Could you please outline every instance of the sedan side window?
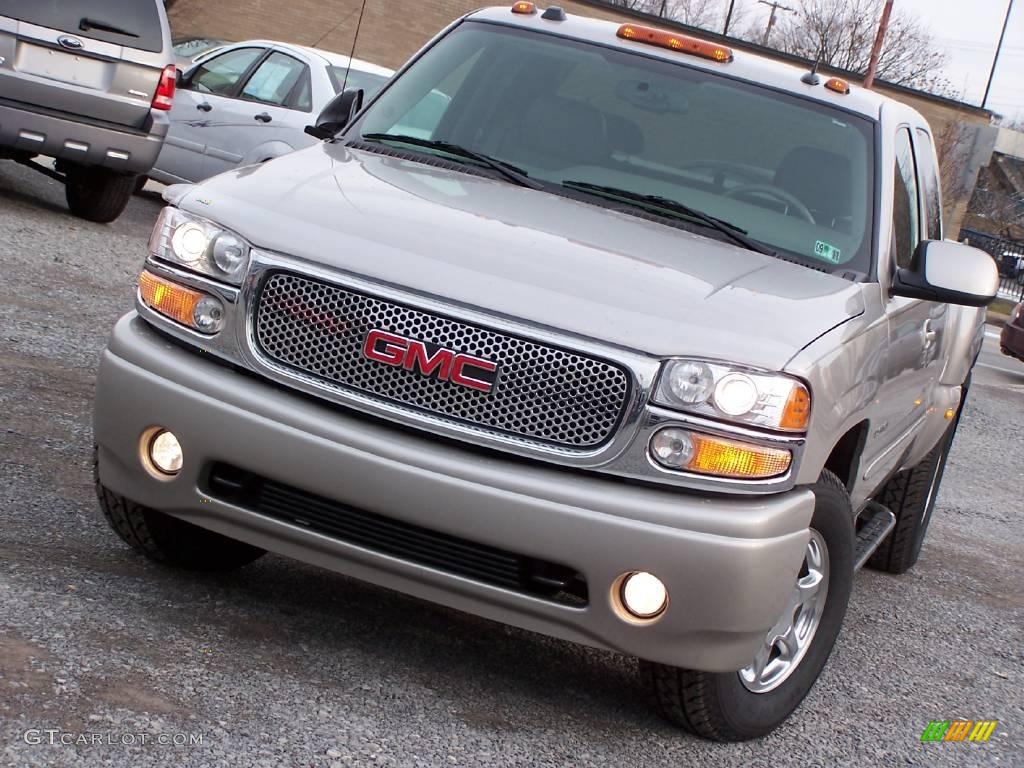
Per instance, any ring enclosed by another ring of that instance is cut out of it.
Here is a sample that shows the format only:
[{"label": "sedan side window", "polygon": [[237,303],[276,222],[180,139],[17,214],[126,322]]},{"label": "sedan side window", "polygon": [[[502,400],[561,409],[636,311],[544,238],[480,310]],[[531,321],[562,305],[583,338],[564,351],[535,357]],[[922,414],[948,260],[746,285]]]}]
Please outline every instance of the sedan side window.
[{"label": "sedan side window", "polygon": [[279,52],[274,52],[264,61],[259,66],[245,84],[240,94],[243,99],[269,105],[283,106],[303,74],[306,68],[304,64],[296,59]]},{"label": "sedan side window", "polygon": [[228,96],[232,95],[238,83],[255,61],[264,53],[264,49],[256,48],[241,48],[227,52],[208,60],[199,66],[190,79],[188,87],[199,92]]},{"label": "sedan side window", "polygon": [[919,213],[920,209],[917,177],[910,133],[908,128],[900,128],[896,138],[896,156],[894,202],[894,233],[896,265],[901,268],[909,267],[915,249],[919,241]]}]

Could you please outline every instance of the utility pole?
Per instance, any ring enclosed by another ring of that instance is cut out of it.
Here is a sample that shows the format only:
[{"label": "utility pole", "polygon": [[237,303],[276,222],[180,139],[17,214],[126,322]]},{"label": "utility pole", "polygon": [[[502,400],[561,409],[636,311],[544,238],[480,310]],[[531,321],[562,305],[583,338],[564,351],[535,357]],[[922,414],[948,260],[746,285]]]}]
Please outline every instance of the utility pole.
[{"label": "utility pole", "polygon": [[984,110],[988,98],[992,82],[1000,54],[1008,23],[1012,10],[1013,0],[1009,0],[1005,17],[989,76],[981,106]]},{"label": "utility pole", "polygon": [[724,25],[723,36],[727,36],[731,22],[734,9],[735,0],[730,0],[728,9]]},{"label": "utility pole", "polygon": [[758,0],[758,3],[767,5],[771,7],[771,11],[765,32],[762,39],[761,46],[767,46],[770,34],[775,24],[777,11],[779,9],[790,12],[794,12],[794,9],[785,6],[775,0]]},{"label": "utility pole", "polygon": [[868,69],[863,82],[863,87],[869,89],[872,87],[875,79],[877,68],[893,5],[893,0],[886,0],[882,13],[871,54]]}]

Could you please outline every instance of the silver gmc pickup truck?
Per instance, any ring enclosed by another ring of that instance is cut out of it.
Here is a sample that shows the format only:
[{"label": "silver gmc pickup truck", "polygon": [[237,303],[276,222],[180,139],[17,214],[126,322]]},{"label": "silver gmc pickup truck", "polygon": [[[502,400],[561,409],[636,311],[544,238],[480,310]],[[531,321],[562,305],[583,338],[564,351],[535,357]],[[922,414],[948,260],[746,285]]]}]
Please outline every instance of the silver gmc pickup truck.
[{"label": "silver gmc pickup truck", "polygon": [[[99,369],[95,417],[98,499],[114,530],[138,552],[170,566],[209,570],[240,567],[269,550],[500,622],[637,657],[657,708],[669,720],[708,739],[737,740],[764,735],[792,713],[820,675],[839,633],[856,570],[864,563],[898,574],[917,560],[983,334],[981,311],[997,291],[998,273],[989,255],[945,240],[933,134],[919,113],[868,90],[716,44],[638,25],[595,21],[522,2],[469,14],[442,31],[365,106],[358,92],[343,92],[308,130],[325,140],[312,148],[190,186],[172,187],[152,236],[135,309],[117,323]],[[425,99],[440,104],[430,125],[410,132],[403,122]]]}]

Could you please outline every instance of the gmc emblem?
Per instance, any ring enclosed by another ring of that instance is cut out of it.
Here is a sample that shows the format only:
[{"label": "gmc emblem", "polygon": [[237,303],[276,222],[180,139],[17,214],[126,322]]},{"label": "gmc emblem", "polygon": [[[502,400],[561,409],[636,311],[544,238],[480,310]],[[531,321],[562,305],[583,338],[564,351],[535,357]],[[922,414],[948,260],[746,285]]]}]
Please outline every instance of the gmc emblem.
[{"label": "gmc emblem", "polygon": [[428,377],[434,377],[464,387],[486,393],[493,391],[497,378],[497,363],[433,345],[386,332],[375,328],[368,333],[362,349],[363,356],[371,360],[415,372]]}]

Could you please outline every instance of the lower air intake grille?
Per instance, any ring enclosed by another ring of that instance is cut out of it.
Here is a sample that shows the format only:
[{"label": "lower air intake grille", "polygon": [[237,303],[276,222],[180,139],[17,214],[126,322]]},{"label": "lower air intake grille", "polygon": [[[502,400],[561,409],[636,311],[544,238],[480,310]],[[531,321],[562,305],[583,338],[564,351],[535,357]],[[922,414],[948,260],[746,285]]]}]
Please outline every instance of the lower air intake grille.
[{"label": "lower air intake grille", "polygon": [[580,607],[587,604],[587,586],[582,576],[569,567],[517,554],[348,506],[219,462],[211,467],[208,482],[208,493],[212,496],[272,518],[304,527],[326,536],[376,552],[474,580],[561,603]]}]

